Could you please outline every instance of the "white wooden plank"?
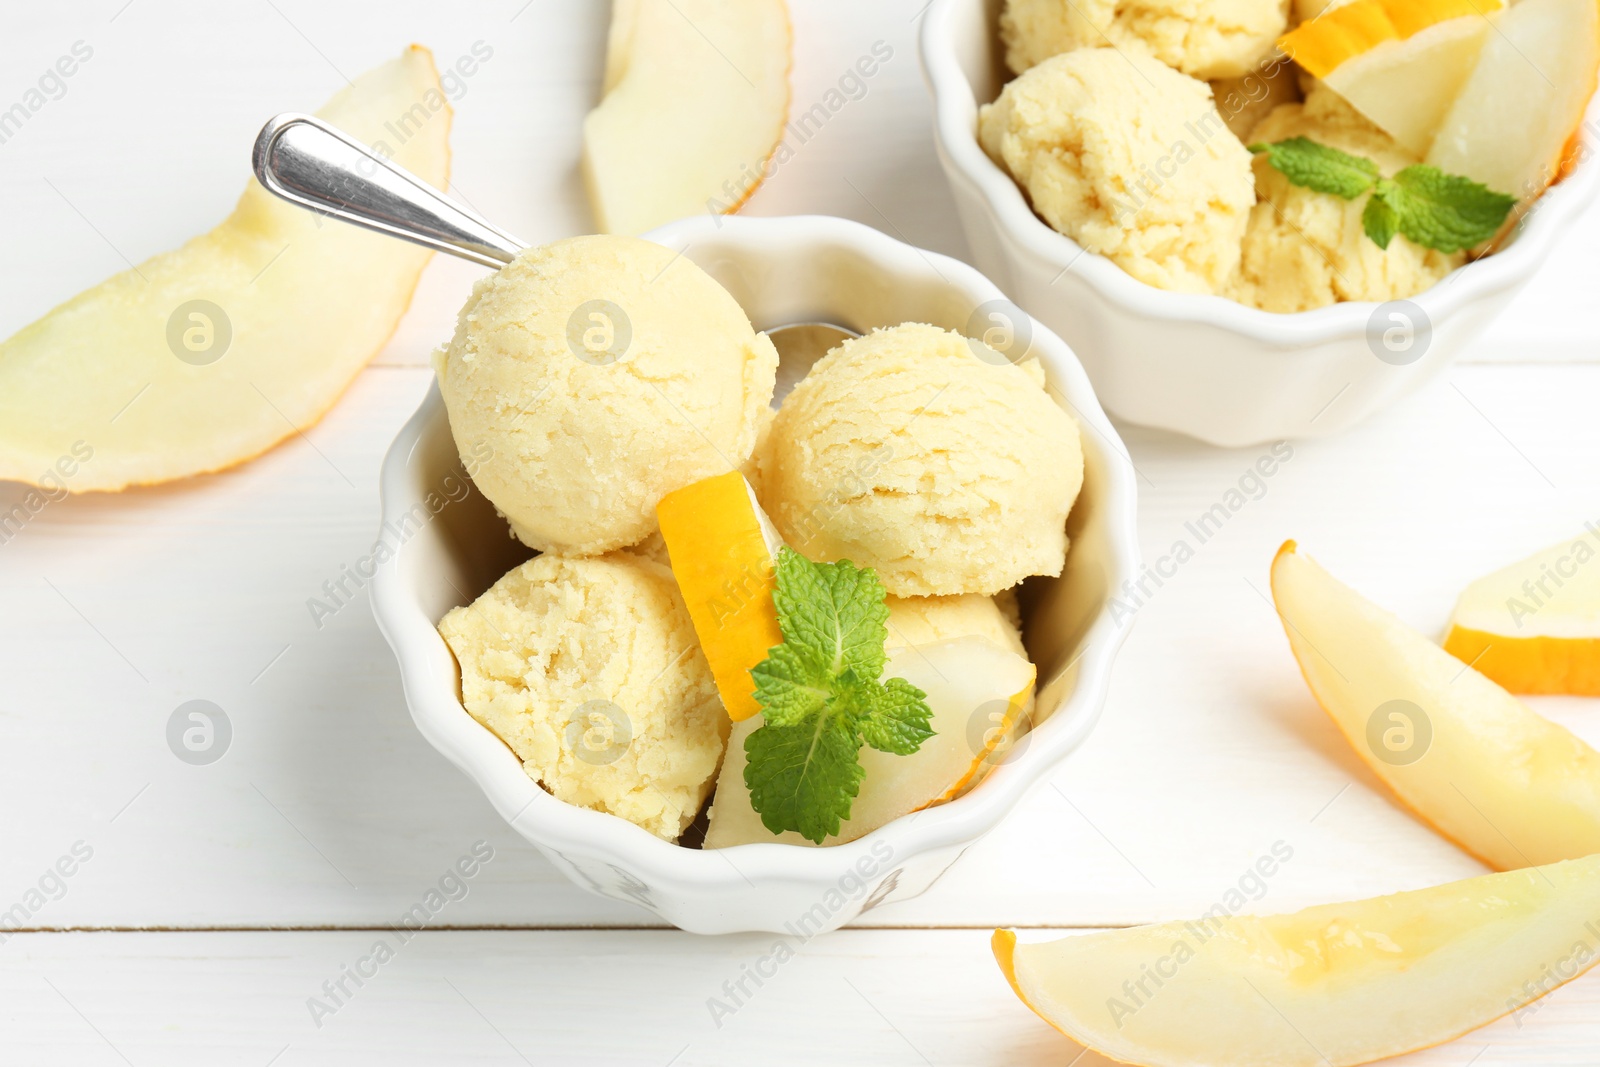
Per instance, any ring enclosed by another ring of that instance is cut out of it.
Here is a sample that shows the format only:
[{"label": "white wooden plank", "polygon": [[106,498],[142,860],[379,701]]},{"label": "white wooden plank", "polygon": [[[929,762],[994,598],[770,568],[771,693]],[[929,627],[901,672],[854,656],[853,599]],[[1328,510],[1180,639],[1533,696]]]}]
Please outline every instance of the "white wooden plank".
[{"label": "white wooden plank", "polygon": [[[1146,563],[1153,564],[1186,539],[1196,554],[1139,609],[1117,670],[1104,720],[1081,752],[921,900],[888,906],[870,915],[874,922],[938,922],[940,914],[981,915],[1000,922],[1119,924],[1200,912],[1217,902],[1276,841],[1295,851],[1263,891],[1261,907],[1273,911],[1418,887],[1482,872],[1483,868],[1399,809],[1316,706],[1301,680],[1267,596],[1267,567],[1279,543],[1292,536],[1342,578],[1428,633],[1440,636],[1458,590],[1471,579],[1582,528],[1600,502],[1600,474],[1591,461],[1600,436],[1583,412],[1600,394],[1600,376],[1587,367],[1464,367],[1401,406],[1334,441],[1297,443],[1257,500],[1250,500],[1204,545],[1186,527],[1224,495],[1266,449],[1210,450],[1159,432],[1125,430],[1141,478],[1141,541]],[[1533,703],[1589,740],[1600,745],[1600,716],[1593,700],[1544,698]]]},{"label": "white wooden plank", "polygon": [[[260,5],[219,5],[196,0],[99,0],[10,11],[0,49],[0,107],[16,102],[78,40],[95,54],[0,150],[0,195],[8,220],[6,255],[0,261],[0,336],[5,336],[88,285],[210,227],[228,211],[248,176],[248,148],[263,119],[280,110],[311,110],[351,77],[416,40],[432,47],[441,66],[453,64],[480,43],[494,54],[461,84],[452,136],[452,192],[523,239],[542,242],[593,228],[577,172],[579,124],[597,98],[607,6],[588,0],[490,0],[470,5],[394,0],[381,13],[359,3],[286,0]],[[819,133],[789,136],[794,153],[744,210],[756,214],[827,213],[857,219],[920,245],[960,256],[967,250],[931,142],[931,114],[915,48],[924,0],[809,0],[791,5],[796,31],[794,113],[840,101],[829,96],[849,67],[880,42],[893,54],[856,95],[831,110]],[[1482,361],[1600,360],[1589,319],[1587,283],[1600,267],[1600,213],[1589,213],[1527,290],[1467,356]],[[450,336],[459,305],[480,268],[435,257],[407,320],[378,361],[422,366],[431,348]]]},{"label": "white wooden plank", "polygon": [[[541,861],[410,728],[393,664],[360,592],[319,630],[304,603],[372,543],[377,460],[427,383],[420,370],[376,369],[312,434],[237,472],[162,489],[52,503],[0,552],[0,808],[9,814],[0,864],[0,914],[23,902],[32,926],[361,925],[388,928],[482,840],[495,854],[428,925],[629,925],[650,916],[579,892]],[[1276,841],[1295,851],[1249,906],[1266,911],[1429,884],[1481,869],[1392,804],[1310,703],[1260,591],[1271,550],[1287,535],[1425,630],[1437,631],[1461,582],[1596,517],[1596,367],[1468,367],[1340,441],[1308,444],[1138,612],[1103,726],[1087,747],[923,898],[870,913],[886,925],[1093,925],[1180,916],[1215,904]],[[701,939],[670,932],[425,932],[319,1029],[305,1002],[390,932],[20,934],[0,943],[0,1061],[33,1063],[266,1062],[1067,1063],[1077,1051],[1016,1003],[987,955],[984,930],[843,932],[811,943],[719,1030],[705,1003],[772,946],[769,937]],[[0,108],[15,102],[77,40],[96,55],[0,152],[8,242],[0,263],[0,336],[90,283],[202,230],[226,213],[245,177],[247,144],[267,114],[315,106],[350,75],[419,39],[447,65],[482,40],[495,50],[457,101],[454,192],[532,242],[589,229],[576,167],[577,128],[596,93],[606,6],[579,0],[505,0],[462,7],[401,0],[383,7],[302,0],[239,6],[187,0],[102,0],[10,11],[0,48]],[[965,250],[933,153],[913,37],[923,0],[809,0],[797,5],[796,107],[805,110],[880,39],[894,56],[756,196],[748,212],[843,214],[952,255]],[[1600,258],[1600,214],[1591,213],[1467,359],[1495,363],[1599,360],[1586,291]],[[1256,458],[1129,429],[1143,484],[1142,542],[1155,560]],[[1600,982],[1590,977],[1559,992],[1541,1009],[1401,1063],[1592,1063]],[[447,334],[476,268],[438,259],[380,364],[418,366]],[[178,703],[200,697],[224,706],[236,731],[226,757],[209,767],[185,765],[166,747],[165,723]],[[1600,744],[1600,725],[1589,702],[1543,700],[1538,707]],[[24,494],[0,485],[0,511]]]},{"label": "white wooden plank", "polygon": [[[774,950],[771,937],[700,938],[675,932],[424,932],[400,948],[359,987],[348,980],[338,1008],[314,1021],[308,999],[332,1005],[323,988],[371,954],[376,940],[399,941],[389,932],[308,932],[21,935],[0,948],[0,1058],[17,1063],[207,1065],[225,1063],[303,1067],[320,1064],[588,1064],[721,1065],[902,1064],[1108,1067],[1033,1016],[1011,993],[989,953],[986,931],[845,931],[793,946],[794,958],[760,965],[769,975],[733,1013],[713,1016],[708,1001],[734,1005],[723,983],[738,981]],[[1399,1067],[1461,1067],[1466,1064],[1590,1065],[1600,1044],[1600,979],[1591,974],[1559,990],[1520,1020],[1505,1019],[1437,1048],[1386,1062]]]},{"label": "white wooden plank", "polygon": [[[24,899],[46,869],[82,839],[96,854],[30,921],[40,926],[340,924],[385,922],[477,839],[493,842],[498,856],[444,923],[639,923],[648,915],[580,894],[541,862],[410,729],[390,660],[361,595],[318,630],[305,603],[368,548],[375,519],[374,473],[383,448],[426,384],[422,371],[372,370],[320,428],[241,471],[163,489],[54,503],[0,549],[0,587],[11,610],[0,624],[0,799],[16,813],[0,863],[0,908]],[[1263,898],[1278,907],[1437,882],[1478,868],[1390,804],[1309,703],[1259,590],[1272,547],[1288,534],[1422,626],[1437,628],[1462,581],[1578,525],[1595,501],[1592,368],[1468,368],[1343,440],[1296,446],[1296,458],[1139,613],[1102,731],[1078,757],[921,900],[873,912],[875,924],[1122,923],[1204,910],[1278,839],[1297,850]],[[457,184],[471,201],[531,240],[585,228],[573,166],[576,125],[593,94],[602,14],[590,4],[482,5],[463,15],[416,3],[394,4],[378,30],[354,5],[290,3],[235,11],[179,0],[139,0],[134,6],[19,11],[0,46],[5,70],[39,70],[78,38],[93,39],[97,55],[0,153],[0,187],[14,231],[0,266],[2,333],[119,265],[176,242],[225,212],[244,173],[242,149],[263,114],[313,104],[340,82],[335,68],[360,69],[418,37],[449,61],[483,39],[497,49],[459,101]],[[884,39],[895,56],[755,197],[754,212],[825,210],[857,217],[938,249],[961,250],[926,139],[926,106],[914,67],[914,5],[817,2],[797,7],[797,102],[809,107],[857,55]],[[1157,433],[1128,432],[1144,481],[1143,539],[1153,560],[1235,481],[1256,453],[1207,450]],[[1492,358],[1559,355],[1564,338],[1591,337],[1576,290],[1596,243],[1573,236],[1562,259],[1510,315]],[[237,729],[231,754],[213,767],[184,766],[166,748],[164,724],[179,702],[200,697],[223,705]],[[386,360],[415,364],[447,330],[473,269],[440,262]],[[1594,740],[1586,703],[1543,703]],[[24,493],[10,485],[0,489],[6,509]],[[27,77],[0,87],[19,96]]]},{"label": "white wooden plank", "polygon": [[[2,913],[79,839],[95,850],[62,899],[40,909],[29,925],[347,924],[387,921],[481,837],[501,848],[470,897],[449,911],[452,922],[499,922],[510,913],[560,923],[638,921],[643,912],[599,900],[570,885],[512,833],[474,789],[421,739],[407,715],[393,658],[374,623],[363,586],[318,627],[307,602],[337,603],[324,589],[371,551],[377,532],[376,471],[382,451],[427,387],[428,371],[375,368],[312,433],[236,471],[161,488],[66,499],[49,505],[0,548],[0,602],[8,607],[0,649],[1,810],[14,813],[0,857]],[[180,703],[206,699],[223,708],[234,733],[224,758],[206,767],[180,762],[167,742],[167,723]],[[20,486],[2,486],[0,512],[26,497]]]},{"label": "white wooden plank", "polygon": [[[373,624],[363,592],[318,629],[305,602],[371,546],[376,522],[375,473],[382,449],[426,386],[425,371],[375,368],[311,435],[237,471],[173,487],[53,503],[0,549],[0,600],[9,606],[0,647],[0,809],[16,813],[0,856],[0,912],[11,906],[80,838],[96,850],[63,898],[38,909],[37,926],[344,925],[388,922],[478,838],[492,842],[498,857],[441,923],[537,925],[648,923],[650,915],[573,889],[501,824],[470,784],[421,741],[405,713],[391,654]],[[1355,585],[1436,633],[1464,581],[1580,526],[1600,497],[1600,426],[1588,415],[1600,388],[1600,367],[1469,367],[1339,441],[1299,444],[1275,476],[1136,616],[1102,726],[1084,749],[922,898],[869,913],[874,925],[1102,925],[1184,916],[1210,908],[1279,839],[1296,851],[1265,889],[1260,907],[1274,910],[1425,885],[1478,872],[1476,864],[1397,808],[1358,763],[1306,694],[1263,592],[1271,552],[1291,534]],[[1127,433],[1143,478],[1142,543],[1152,562],[1255,461],[1257,450],[1207,450],[1159,433]],[[236,729],[227,757],[205,768],[182,764],[167,747],[165,723],[180,703],[200,697],[224,707]],[[1540,704],[1597,743],[1600,727],[1589,701]],[[0,488],[0,511],[23,493]]]},{"label": "white wooden plank", "polygon": [[[96,50],[59,101],[53,101],[0,149],[0,195],[13,225],[0,277],[13,285],[0,310],[0,337],[10,333],[84,287],[210,227],[228,211],[248,176],[248,150],[263,119],[280,110],[310,110],[351,77],[417,40],[432,47],[442,68],[484,44],[494,53],[463,85],[452,131],[454,194],[526,241],[545,241],[593,229],[577,170],[580,121],[597,100],[608,6],[587,0],[505,0],[462,7],[410,0],[385,5],[381,19],[363,4],[282,0],[274,5],[221,7],[198,0],[141,0],[110,22],[119,0],[95,12],[39,11],[20,18],[0,44],[0,65],[17,72],[13,97],[75,40],[84,39]],[[932,148],[929,111],[914,44],[922,0],[867,5],[811,0],[796,6],[795,106],[809,110],[880,40],[892,54],[858,97],[832,113],[820,133],[795,138],[795,153],[746,209],[759,214],[827,213],[856,218],[937,250],[960,254],[966,249]],[[425,365],[428,352],[451,335],[457,310],[482,268],[435,257],[400,332],[380,356],[380,362]]]}]

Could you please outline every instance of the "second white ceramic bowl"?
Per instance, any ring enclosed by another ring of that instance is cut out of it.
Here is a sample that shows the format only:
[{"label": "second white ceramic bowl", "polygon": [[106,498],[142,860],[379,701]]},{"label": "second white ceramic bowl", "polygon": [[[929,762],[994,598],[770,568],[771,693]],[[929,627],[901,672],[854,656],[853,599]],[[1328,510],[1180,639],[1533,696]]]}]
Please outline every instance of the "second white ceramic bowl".
[{"label": "second white ceramic bowl", "polygon": [[[1035,730],[976,789],[954,802],[902,818],[853,843],[817,849],[767,842],[708,852],[669,844],[620,818],[564,804],[531,781],[510,749],[469,715],[460,703],[457,665],[435,626],[448,609],[474,598],[528,553],[508,537],[505,524],[473,486],[457,455],[438,388],[433,389],[387,453],[381,475],[383,538],[393,551],[373,579],[373,610],[398,659],[411,715],[425,737],[476,782],[511,825],[575,882],[597,893],[641,905],[674,925],[703,934],[761,929],[803,937],[841,925],[869,907],[921,893],[968,845],[996,825],[1030,787],[1044,780],[1089,733],[1104,702],[1112,660],[1125,634],[1108,610],[1111,596],[1136,573],[1135,486],[1132,468],[1078,361],[1060,338],[1027,320],[1007,325],[1030,338],[1055,397],[1080,424],[1086,465],[1085,485],[1068,521],[1071,549],[1061,578],[1029,580],[1022,595],[1028,648],[1040,671]],[[828,321],[860,331],[905,322],[923,322],[965,332],[977,321],[990,330],[1001,291],[969,266],[901,243],[865,226],[834,218],[735,219],[688,218],[645,236],[692,259],[726,287],[760,330],[797,322]]]},{"label": "second white ceramic bowl", "polygon": [[1298,314],[1272,314],[1218,297],[1166,292],[1136,280],[1109,260],[1086,250],[1036,217],[1016,183],[981,150],[976,131],[979,105],[995,100],[1007,77],[996,27],[1002,0],[933,0],[921,33],[923,69],[934,102],[936,146],[977,265],[1026,310],[1063,337],[1081,358],[1105,406],[1118,417],[1228,446],[1333,434],[1393,402],[1448,364],[1511,301],[1600,188],[1600,161],[1590,157],[1539,201],[1507,249],[1456,271],[1439,284],[1408,301],[1347,303]]}]

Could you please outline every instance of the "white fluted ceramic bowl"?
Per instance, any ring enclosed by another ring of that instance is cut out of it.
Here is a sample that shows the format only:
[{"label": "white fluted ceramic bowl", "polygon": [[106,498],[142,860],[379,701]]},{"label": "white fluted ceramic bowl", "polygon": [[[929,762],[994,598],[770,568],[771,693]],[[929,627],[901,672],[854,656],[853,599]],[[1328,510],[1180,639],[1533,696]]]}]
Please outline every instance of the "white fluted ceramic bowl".
[{"label": "white fluted ceramic bowl", "polygon": [[1067,341],[1082,361],[1107,409],[1130,422],[1178,431],[1214,444],[1235,446],[1336,433],[1397,400],[1446,366],[1509,303],[1600,189],[1600,160],[1585,158],[1567,179],[1544,195],[1505,250],[1464,267],[1410,301],[1351,302],[1297,314],[1272,314],[1218,297],[1167,292],[1140,282],[1101,255],[1089,253],[1036,217],[1016,183],[984,153],[977,139],[978,107],[995,99],[1008,76],[996,27],[1002,0],[934,0],[925,16],[920,43],[924,73],[934,103],[936,145],[976,263],[1023,308]]},{"label": "white fluted ceramic bowl", "polygon": [[[832,929],[874,905],[917,895],[1087,737],[1101,709],[1115,652],[1125,636],[1108,611],[1109,596],[1136,571],[1135,482],[1126,454],[1072,351],[1051,332],[1022,322],[1057,398],[1080,422],[1086,463],[1085,487],[1069,519],[1071,550],[1061,579],[1033,579],[1023,596],[1029,650],[1039,667],[1038,725],[1028,740],[974,790],[957,801],[900,819],[851,844],[815,849],[774,843],[751,844],[712,853],[670,844],[619,818],[567,805],[531,782],[513,753],[460,705],[457,664],[434,626],[448,610],[479,594],[528,553],[508,538],[504,522],[472,487],[457,455],[436,387],[390,447],[380,475],[385,538],[395,550],[373,580],[373,610],[398,659],[412,716],[425,737],[476,782],[511,825],[575,882],[601,895],[642,905],[676,926],[701,933]],[[965,331],[977,308],[1002,298],[997,287],[964,263],[913,248],[866,226],[834,218],[735,219],[688,218],[646,236],[691,258],[731,291],[759,330],[795,322],[828,321],[860,331],[914,320]]]}]

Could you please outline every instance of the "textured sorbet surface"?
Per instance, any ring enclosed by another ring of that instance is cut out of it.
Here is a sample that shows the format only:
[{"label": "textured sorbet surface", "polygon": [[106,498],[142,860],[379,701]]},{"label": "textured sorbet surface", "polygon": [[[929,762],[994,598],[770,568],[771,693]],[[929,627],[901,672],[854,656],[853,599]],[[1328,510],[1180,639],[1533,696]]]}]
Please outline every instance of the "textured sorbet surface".
[{"label": "textured sorbet surface", "polygon": [[842,344],[817,363],[781,406],[760,456],[762,502],[788,545],[816,560],[846,559],[875,569],[894,596],[996,593],[1031,575],[1060,575],[1066,550],[1065,520],[1083,482],[1083,459],[1077,424],[1046,392],[1039,379],[978,342],[929,325],[908,324],[880,330]]},{"label": "textured sorbet surface", "polygon": [[975,594],[948,596],[914,597],[889,597],[888,647],[901,647],[928,644],[970,636],[981,638],[1026,658],[1018,626],[994,598]]},{"label": "textured sorbet surface", "polygon": [[[1343,301],[1381,301],[1410,297],[1436,284],[1465,261],[1465,253],[1446,254],[1419,246],[1397,235],[1385,251],[1365,235],[1361,217],[1371,193],[1349,201],[1292,184],[1262,156],[1254,162],[1259,204],[1253,209],[1242,247],[1240,271],[1227,294],[1237,300],[1273,312],[1299,312]],[[1251,141],[1271,143],[1298,136],[1375,161],[1385,177],[1419,161],[1328,89],[1316,86],[1303,104],[1281,105],[1257,126]]]},{"label": "textured sorbet surface", "polygon": [[474,467],[474,482],[509,521],[517,537],[536,550],[588,555],[637,544],[654,530],[654,506],[665,493],[743,464],[754,448],[759,420],[771,399],[778,356],[767,336],[757,334],[732,296],[679,252],[632,237],[588,235],[531,249],[478,284],[436,369],[460,454],[490,457]]},{"label": "textured sorbet surface", "polygon": [[1150,56],[1184,73],[1203,79],[1238,77],[1255,66],[1271,49],[1275,41],[1286,29],[1289,0],[1007,0],[1000,24],[1008,65],[1019,74],[1051,57],[1082,48],[1108,48]]},{"label": "textured sorbet surface", "polygon": [[538,557],[509,572],[470,606],[453,609],[438,626],[461,667],[463,703],[469,712],[510,747],[531,777],[566,803],[617,815],[664,839],[675,840],[697,814],[716,778],[730,725],[670,570],[627,552],[595,558]]},{"label": "textured sorbet surface", "polygon": [[986,153],[1011,174],[1027,194],[1035,211],[1053,228],[1114,261],[1135,278],[1166,290],[1215,293],[1237,269],[1242,236],[1255,198],[1249,153],[1216,111],[1209,86],[1147,57],[1103,49],[1083,49],[1047,60],[1009,83],[998,100],[980,112],[980,138]]}]

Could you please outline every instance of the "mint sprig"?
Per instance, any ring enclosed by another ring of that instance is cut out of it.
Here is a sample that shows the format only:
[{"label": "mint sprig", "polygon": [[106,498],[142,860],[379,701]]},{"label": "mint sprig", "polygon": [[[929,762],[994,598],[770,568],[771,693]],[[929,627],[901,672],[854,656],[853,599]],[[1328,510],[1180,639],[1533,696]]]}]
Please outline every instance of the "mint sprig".
[{"label": "mint sprig", "polygon": [[779,552],[773,598],[783,639],[751,673],[765,723],[747,737],[744,777],[754,809],[773,834],[793,830],[817,844],[838,833],[842,821],[848,819],[864,773],[858,757],[863,743],[884,752],[909,756],[934,734],[924,693],[901,677],[880,681],[886,663],[887,619],[886,591],[874,571],[848,562],[814,563],[785,546]]},{"label": "mint sprig", "polygon": [[1387,249],[1397,232],[1420,246],[1447,253],[1471,248],[1496,235],[1516,203],[1516,198],[1493,191],[1469,178],[1449,174],[1426,164],[1409,165],[1392,178],[1383,178],[1374,162],[1299,136],[1275,143],[1250,145],[1250,152],[1265,153],[1269,163],[1293,184],[1350,200],[1372,191],[1362,216],[1364,232],[1381,248]]},{"label": "mint sprig", "polygon": [[1250,145],[1249,150],[1254,153],[1266,153],[1269,164],[1282,173],[1293,184],[1346,199],[1354,199],[1371,188],[1381,175],[1375,162],[1320,144],[1301,135],[1275,143]]},{"label": "mint sprig", "polygon": [[1382,249],[1386,250],[1395,235],[1400,229],[1400,217],[1388,197],[1375,193],[1363,211],[1362,218],[1364,233]]},{"label": "mint sprig", "polygon": [[[1514,197],[1494,192],[1471,179],[1446,173],[1432,166],[1416,165],[1403,169],[1392,179],[1379,180],[1372,200],[1382,202],[1396,218],[1399,232],[1416,244],[1448,253],[1473,247],[1497,233],[1517,201]],[[1369,235],[1383,247],[1388,245],[1375,234],[1365,212],[1363,220]]]}]

